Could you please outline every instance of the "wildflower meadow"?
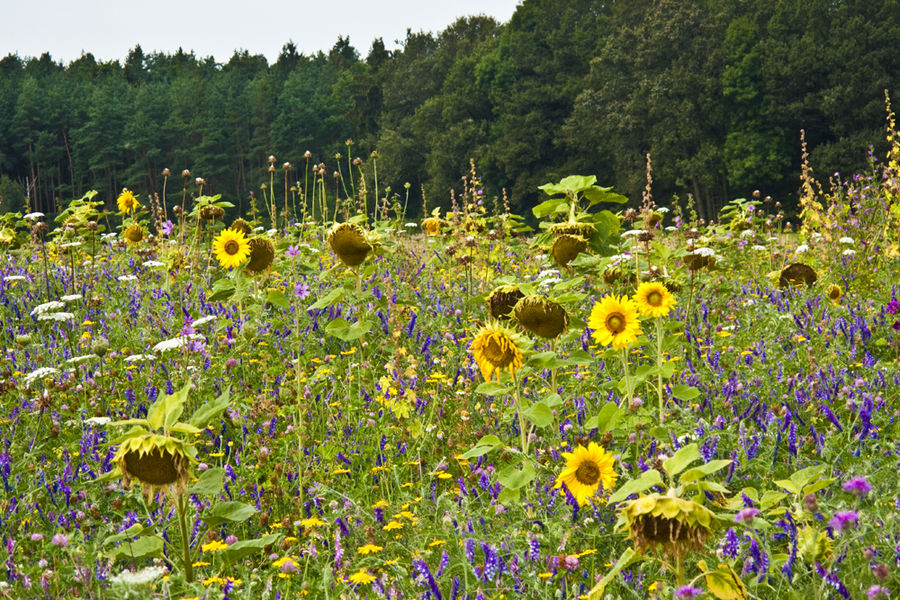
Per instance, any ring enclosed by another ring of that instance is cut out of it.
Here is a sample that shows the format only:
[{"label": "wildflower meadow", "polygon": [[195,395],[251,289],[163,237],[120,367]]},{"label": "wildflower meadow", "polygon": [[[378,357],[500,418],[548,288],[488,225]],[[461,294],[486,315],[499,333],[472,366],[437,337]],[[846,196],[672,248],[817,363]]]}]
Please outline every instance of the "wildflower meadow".
[{"label": "wildflower meadow", "polygon": [[896,597],[900,592],[898,397],[900,388],[900,142],[888,113],[889,154],[857,175],[818,182],[808,167],[802,171],[800,213],[789,218],[779,203],[758,192],[731,202],[711,221],[700,220],[690,198],[655,199],[649,155],[643,196],[630,200],[592,175],[571,175],[540,185],[541,201],[527,214],[512,213],[506,196],[489,197],[474,160],[449,206],[408,206],[408,189],[382,195],[363,164],[346,165],[347,174],[307,165],[290,189],[277,180],[291,165],[270,157],[271,182],[242,214],[187,171],[183,187],[158,194],[126,189],[106,205],[93,192],[62,202],[58,214],[10,212],[0,218],[0,316],[5,347],[0,365],[2,598],[336,599],[447,600],[654,598],[720,600]]}]

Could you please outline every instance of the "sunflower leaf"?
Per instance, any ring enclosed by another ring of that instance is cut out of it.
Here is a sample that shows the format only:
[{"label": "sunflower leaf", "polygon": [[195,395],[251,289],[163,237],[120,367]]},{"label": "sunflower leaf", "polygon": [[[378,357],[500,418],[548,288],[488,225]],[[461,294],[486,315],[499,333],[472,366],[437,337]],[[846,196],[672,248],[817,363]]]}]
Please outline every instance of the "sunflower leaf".
[{"label": "sunflower leaf", "polygon": [[685,402],[693,400],[700,396],[700,392],[695,388],[681,384],[672,386],[672,395],[676,398]]},{"label": "sunflower leaf", "polygon": [[662,479],[660,474],[656,469],[651,469],[642,473],[640,478],[630,480],[623,485],[613,494],[608,498],[608,503],[620,502],[633,494],[638,494],[647,490],[656,485],[662,485]]},{"label": "sunflower leaf", "polygon": [[631,564],[638,561],[643,557],[639,554],[636,554],[632,548],[627,548],[619,558],[612,570],[608,573],[592,588],[588,594],[588,600],[599,600],[602,598],[606,588],[619,573]]},{"label": "sunflower leaf", "polygon": [[481,384],[475,389],[475,393],[491,396],[489,395],[505,394],[513,390],[510,386],[504,386],[504,385],[492,382],[486,382]]},{"label": "sunflower leaf", "polygon": [[245,521],[257,511],[253,506],[239,502],[223,502],[215,505],[203,514],[202,518],[208,526],[214,527],[226,521],[233,522],[241,522]]},{"label": "sunflower leaf", "polygon": [[110,557],[115,558],[138,558],[161,555],[163,547],[163,540],[157,537],[143,536],[134,541],[126,541],[109,551]]},{"label": "sunflower leaf", "polygon": [[266,295],[266,302],[279,308],[286,309],[290,307],[290,302],[284,292],[280,290],[269,290]]},{"label": "sunflower leaf", "polygon": [[211,293],[207,295],[206,300],[209,302],[218,302],[226,300],[234,294],[236,288],[233,281],[226,279],[220,279],[213,284],[211,288]]},{"label": "sunflower leaf", "polygon": [[554,416],[552,410],[542,401],[534,403],[527,408],[523,410],[523,414],[537,427],[542,428],[554,422]]},{"label": "sunflower leaf", "polygon": [[672,456],[666,459],[663,463],[663,468],[670,477],[674,477],[686,469],[691,463],[700,458],[699,449],[697,443],[692,443],[681,448]]},{"label": "sunflower leaf", "polygon": [[326,308],[337,302],[343,300],[344,288],[337,287],[308,307],[308,310],[317,310]]},{"label": "sunflower leaf", "polygon": [[187,491],[189,494],[208,495],[214,495],[219,493],[223,488],[223,484],[225,472],[223,468],[212,468],[203,472],[195,483],[190,486]]},{"label": "sunflower leaf", "polygon": [[623,411],[613,402],[607,402],[597,415],[588,419],[585,423],[585,430],[597,429],[599,436],[614,428],[622,417]]},{"label": "sunflower leaf", "polygon": [[208,402],[196,410],[188,422],[191,425],[202,430],[221,415],[230,403],[230,387],[212,401]]},{"label": "sunflower leaf", "polygon": [[532,481],[536,475],[535,470],[530,460],[526,459],[522,464],[522,468],[518,470],[517,465],[509,465],[502,469],[498,473],[498,480],[505,488],[517,490],[520,489]]},{"label": "sunflower leaf", "polygon": [[231,562],[243,559],[252,554],[261,552],[268,546],[275,543],[281,538],[281,534],[273,533],[259,538],[247,540],[241,540],[230,545],[223,553],[226,561]]},{"label": "sunflower leaf", "polygon": [[503,446],[503,442],[495,435],[486,435],[479,440],[474,447],[469,450],[462,455],[461,458],[466,460],[482,456],[493,450]]},{"label": "sunflower leaf", "polygon": [[700,466],[684,471],[678,481],[683,484],[701,480],[705,477],[730,465],[733,462],[730,460],[721,459],[711,461]]}]

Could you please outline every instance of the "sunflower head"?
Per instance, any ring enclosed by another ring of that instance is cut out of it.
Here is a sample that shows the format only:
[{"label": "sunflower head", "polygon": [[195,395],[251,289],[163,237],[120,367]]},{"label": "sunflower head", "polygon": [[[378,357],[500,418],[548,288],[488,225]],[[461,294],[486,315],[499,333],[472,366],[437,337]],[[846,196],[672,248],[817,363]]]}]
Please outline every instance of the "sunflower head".
[{"label": "sunflower head", "polygon": [[495,288],[487,298],[488,305],[491,316],[496,319],[509,319],[512,311],[518,301],[524,297],[524,293],[515,285],[504,285]]},{"label": "sunflower head", "polygon": [[535,335],[549,339],[554,339],[564,332],[568,325],[569,318],[565,310],[560,304],[539,296],[534,295],[525,297],[518,301],[513,311],[514,318],[526,329]]},{"label": "sunflower head", "polygon": [[812,268],[805,264],[801,263],[792,263],[784,268],[780,273],[779,280],[779,287],[783,288],[805,284],[810,287],[817,281],[817,274]]},{"label": "sunflower head", "polygon": [[705,507],[693,501],[673,496],[653,493],[623,504],[619,512],[619,527],[627,527],[629,531],[629,538],[634,541],[635,549],[641,552],[649,550],[660,552],[664,555],[674,559],[683,558],[689,550],[701,550],[709,534],[717,521],[716,515]]},{"label": "sunflower head", "polygon": [[436,217],[430,217],[423,220],[422,225],[423,230],[425,231],[427,235],[439,235],[443,226],[444,227],[448,224],[441,219]]},{"label": "sunflower head", "polygon": [[117,199],[117,205],[120,212],[125,213],[132,213],[141,207],[141,205],[132,191],[125,188],[123,188],[122,192]]},{"label": "sunflower head", "polygon": [[356,267],[364,262],[368,254],[372,249],[365,232],[358,224],[345,222],[333,225],[328,235],[327,241],[334,252],[347,267]]},{"label": "sunflower head", "polygon": [[688,253],[683,259],[683,261],[690,271],[698,271],[706,268],[708,269],[713,267],[716,263],[716,259],[714,255],[695,253]]},{"label": "sunflower head", "polygon": [[135,223],[128,226],[124,231],[123,235],[127,242],[133,244],[137,244],[141,242],[144,238],[144,233],[143,229],[140,225]]},{"label": "sunflower head", "polygon": [[588,327],[594,329],[593,336],[596,341],[605,346],[612,345],[615,350],[624,349],[641,335],[640,323],[637,316],[637,304],[626,296],[618,297],[613,295],[601,298],[593,307],[588,320]]},{"label": "sunflower head", "polygon": [[249,240],[249,260],[245,268],[252,273],[260,273],[272,265],[275,254],[274,243],[267,237],[254,237]]},{"label": "sunflower head", "polygon": [[570,235],[579,236],[589,240],[595,231],[595,226],[590,223],[565,221],[563,222],[554,224],[549,227],[549,231],[556,237],[563,235]]},{"label": "sunflower head", "polygon": [[245,261],[250,253],[250,246],[243,232],[232,229],[225,229],[216,236],[213,241],[213,251],[220,265],[225,268],[237,267]]},{"label": "sunflower head", "polygon": [[811,565],[818,563],[826,563],[830,562],[833,555],[833,546],[832,541],[828,536],[826,530],[820,531],[811,525],[807,525],[798,531],[798,548],[801,558],[807,563]]},{"label": "sunflower head", "polygon": [[499,382],[501,372],[506,371],[512,376],[521,368],[523,361],[522,344],[518,335],[499,324],[488,324],[480,329],[473,340],[471,347],[473,358],[487,381],[492,381],[495,371]]},{"label": "sunflower head", "polygon": [[190,477],[190,464],[193,459],[190,451],[182,440],[167,436],[145,433],[145,434],[130,438],[121,443],[113,461],[126,481],[137,480],[141,485],[146,495],[151,498],[158,492],[172,488],[183,491]]},{"label": "sunflower head", "polygon": [[204,206],[200,211],[200,218],[206,221],[214,221],[223,218],[225,214],[225,212],[223,208],[216,206]]},{"label": "sunflower head", "polygon": [[646,282],[639,285],[634,296],[634,300],[641,314],[654,318],[665,317],[676,303],[675,298],[663,284],[658,282]]},{"label": "sunflower head", "polygon": [[829,300],[833,303],[837,304],[843,296],[843,290],[839,285],[835,284],[831,284],[829,287],[827,292]]},{"label": "sunflower head", "polygon": [[237,218],[231,225],[230,229],[242,232],[245,236],[249,236],[252,230],[250,224],[245,220],[241,218]]},{"label": "sunflower head", "polygon": [[575,447],[572,453],[561,453],[566,460],[566,466],[557,479],[554,488],[559,489],[564,483],[569,491],[576,499],[581,507],[586,505],[589,499],[597,496],[598,491],[609,492],[615,485],[618,476],[614,468],[615,458],[603,448],[594,442],[590,442],[587,447],[581,446]]},{"label": "sunflower head", "polygon": [[551,249],[551,253],[558,266],[562,268],[567,267],[571,261],[587,248],[587,239],[578,235],[566,234],[562,234],[556,237]]}]

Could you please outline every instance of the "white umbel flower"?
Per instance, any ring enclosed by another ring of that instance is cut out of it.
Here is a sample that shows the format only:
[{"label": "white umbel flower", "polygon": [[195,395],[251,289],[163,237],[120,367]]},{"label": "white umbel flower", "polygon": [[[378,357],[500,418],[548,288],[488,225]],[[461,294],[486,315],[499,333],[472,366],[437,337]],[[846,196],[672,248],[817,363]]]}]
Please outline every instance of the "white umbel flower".
[{"label": "white umbel flower", "polygon": [[175,337],[158,343],[153,347],[152,351],[156,353],[162,353],[171,350],[179,349],[186,345],[193,340],[199,340],[203,339],[203,336],[196,334],[189,334]]},{"label": "white umbel flower", "polygon": [[35,381],[58,374],[59,370],[52,367],[40,367],[24,376],[23,380],[27,388]]},{"label": "white umbel flower", "polygon": [[60,300],[63,302],[71,302],[83,299],[81,294],[69,294],[71,295],[66,295],[61,297]]},{"label": "white umbel flower", "polygon": [[41,314],[37,317],[37,321],[46,321],[50,320],[55,321],[62,322],[70,320],[74,320],[74,314],[69,312],[54,312]]},{"label": "white umbel flower", "polygon": [[208,323],[214,321],[218,318],[216,315],[207,315],[196,320],[191,323],[191,327],[198,327]]},{"label": "white umbel flower", "polygon": [[109,579],[111,583],[129,586],[136,586],[145,585],[153,582],[168,573],[167,569],[161,566],[150,566],[137,571],[125,570]]},{"label": "white umbel flower", "polygon": [[127,274],[125,275],[120,276],[116,279],[121,282],[125,282],[134,281],[138,279],[135,275],[131,274]]},{"label": "white umbel flower", "polygon": [[38,316],[47,313],[56,311],[65,307],[64,302],[58,301],[51,301],[39,305],[34,308],[31,312],[31,316]]},{"label": "white umbel flower", "polygon": [[846,236],[839,239],[839,243],[851,245],[855,244],[855,240],[851,237]]}]

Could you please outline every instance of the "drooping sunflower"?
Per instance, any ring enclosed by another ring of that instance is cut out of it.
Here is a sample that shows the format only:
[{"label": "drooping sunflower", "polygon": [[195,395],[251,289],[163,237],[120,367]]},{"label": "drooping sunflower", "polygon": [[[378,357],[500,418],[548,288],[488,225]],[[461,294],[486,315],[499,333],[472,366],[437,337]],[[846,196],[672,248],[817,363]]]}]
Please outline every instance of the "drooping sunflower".
[{"label": "drooping sunflower", "polygon": [[112,461],[118,465],[120,473],[126,480],[135,479],[140,482],[145,494],[150,497],[161,491],[165,491],[172,487],[184,488],[190,477],[190,466],[192,455],[191,449],[181,440],[169,436],[148,433],[122,441]]},{"label": "drooping sunflower", "polygon": [[518,301],[513,311],[513,316],[525,329],[538,336],[548,339],[556,338],[566,330],[569,321],[567,312],[560,304],[539,296],[527,296]]},{"label": "drooping sunflower", "polygon": [[507,371],[512,377],[521,368],[523,361],[520,339],[518,335],[499,324],[488,324],[481,328],[473,340],[471,347],[471,352],[485,379],[491,382],[496,371],[498,383],[502,371]]},{"label": "drooping sunflower", "polygon": [[125,213],[132,213],[143,206],[138,201],[136,197],[130,189],[123,188],[122,192],[117,199],[117,205],[120,212]]},{"label": "drooping sunflower", "polygon": [[675,298],[663,284],[658,282],[644,282],[639,285],[634,296],[634,300],[641,314],[655,318],[663,317],[667,316],[671,309],[676,303]]},{"label": "drooping sunflower", "polygon": [[578,445],[572,453],[561,453],[567,462],[566,467],[559,475],[554,488],[559,489],[564,484],[582,507],[586,505],[589,498],[595,497],[599,490],[608,492],[614,487],[618,476],[614,468],[615,457],[593,441],[586,447]]},{"label": "drooping sunflower", "polygon": [[562,234],[555,238],[554,244],[551,249],[551,253],[558,266],[561,268],[567,267],[579,254],[587,249],[588,240],[581,236],[570,234]]},{"label": "drooping sunflower", "polygon": [[124,238],[131,244],[139,244],[144,238],[144,233],[143,229],[140,225],[135,223],[128,226],[123,233]]},{"label": "drooping sunflower", "polygon": [[509,319],[512,311],[516,304],[524,295],[517,285],[503,285],[494,289],[488,297],[487,300],[489,311],[492,317],[496,319]]},{"label": "drooping sunflower", "polygon": [[275,251],[273,242],[268,237],[254,237],[249,240],[249,260],[247,264],[246,269],[252,273],[259,273],[271,266],[274,260]]},{"label": "drooping sunflower", "polygon": [[668,557],[683,559],[689,550],[701,550],[708,535],[717,523],[716,515],[701,504],[675,496],[652,493],[623,504],[619,514],[618,528],[628,527],[629,538],[633,540],[636,550],[643,552],[648,551],[660,551]]},{"label": "drooping sunflower", "polygon": [[779,287],[784,288],[805,284],[810,288],[817,280],[817,275],[814,269],[803,263],[792,263],[784,268],[780,273],[779,278]]},{"label": "drooping sunflower", "polygon": [[327,241],[334,252],[347,267],[357,267],[365,260],[372,247],[367,238],[365,231],[358,224],[345,222],[334,225],[328,235]]},{"label": "drooping sunflower", "polygon": [[588,326],[594,330],[592,335],[597,342],[605,346],[612,345],[615,350],[624,349],[641,335],[640,323],[637,317],[637,304],[626,296],[605,296],[594,305],[588,320]]},{"label": "drooping sunflower", "polygon": [[828,289],[827,294],[832,303],[836,304],[840,301],[843,296],[843,290],[839,285],[835,284],[831,284]]},{"label": "drooping sunflower", "polygon": [[252,230],[250,225],[245,219],[239,218],[232,222],[230,229],[243,232],[245,236],[249,236]]},{"label": "drooping sunflower", "polygon": [[213,241],[213,251],[220,265],[225,268],[236,267],[244,262],[250,254],[250,246],[243,232],[232,229],[225,229],[216,236]]}]

